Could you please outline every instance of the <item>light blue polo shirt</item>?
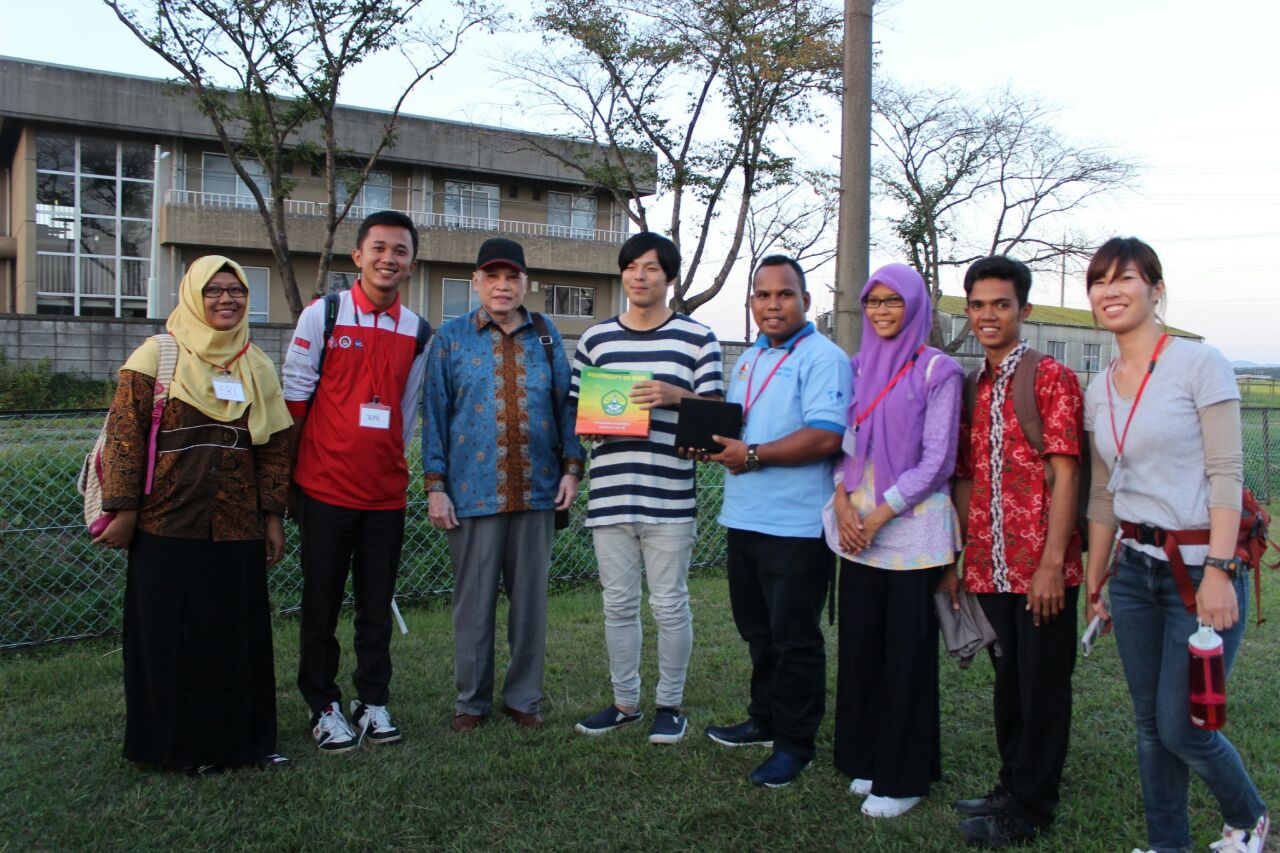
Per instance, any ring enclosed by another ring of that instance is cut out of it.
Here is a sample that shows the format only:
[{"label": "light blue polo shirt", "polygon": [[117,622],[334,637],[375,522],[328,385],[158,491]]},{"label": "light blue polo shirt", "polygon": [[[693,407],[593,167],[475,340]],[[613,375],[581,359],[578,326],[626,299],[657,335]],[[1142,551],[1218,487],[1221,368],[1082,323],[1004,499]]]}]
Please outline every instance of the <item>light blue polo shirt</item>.
[{"label": "light blue polo shirt", "polygon": [[[741,355],[731,375],[727,400],[747,406],[747,389],[751,386],[751,398],[743,438],[747,444],[759,444],[778,439],[807,426],[844,435],[846,414],[852,388],[852,374],[848,356],[834,343],[817,332],[809,323],[781,346],[772,347],[764,334],[759,335],[753,347]],[[833,467],[837,456],[800,466],[766,466],[760,470],[733,475],[725,472],[723,508],[718,520],[726,527],[785,537],[822,537],[822,508],[833,493]]]}]

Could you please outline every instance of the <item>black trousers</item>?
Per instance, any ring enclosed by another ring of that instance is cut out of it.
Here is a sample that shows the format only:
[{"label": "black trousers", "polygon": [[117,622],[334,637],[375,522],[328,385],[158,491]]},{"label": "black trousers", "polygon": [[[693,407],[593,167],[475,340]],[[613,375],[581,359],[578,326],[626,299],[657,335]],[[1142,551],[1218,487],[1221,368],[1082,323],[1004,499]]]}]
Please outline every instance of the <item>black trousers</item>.
[{"label": "black trousers", "polygon": [[727,563],[731,609],[741,638],[747,642],[752,663],[749,714],[761,731],[772,736],[775,750],[787,751],[810,761],[815,754],[815,736],[825,709],[825,652],[821,617],[835,558],[822,538],[782,537],[731,528],[727,532]]},{"label": "black trousers", "polygon": [[341,650],[334,634],[344,595],[347,576],[350,571],[355,602],[354,643],[356,662],[353,680],[359,699],[366,704],[387,705],[392,669],[389,646],[392,630],[391,601],[394,591],[404,533],[405,510],[357,510],[327,504],[302,493],[298,500],[303,588],[300,627],[300,651],[298,687],[314,714],[330,703],[342,699],[336,680]]},{"label": "black trousers", "polygon": [[1051,823],[1059,798],[1059,786],[1068,748],[1072,705],[1072,676],[1076,659],[1077,621],[1079,587],[1067,587],[1063,611],[1056,618],[1037,627],[1026,607],[1026,595],[1007,593],[978,594],[979,603],[997,635],[1003,653],[1001,657],[991,656],[995,672],[993,704],[996,737],[1001,759],[999,783],[1014,799],[1016,812],[1026,821],[1045,828]]},{"label": "black trousers", "polygon": [[841,560],[839,599],[839,661],[837,682],[835,766],[851,778],[872,780],[874,795],[889,797],[924,796],[941,775],[938,655],[939,629],[933,596],[943,567],[905,571],[886,570]]}]

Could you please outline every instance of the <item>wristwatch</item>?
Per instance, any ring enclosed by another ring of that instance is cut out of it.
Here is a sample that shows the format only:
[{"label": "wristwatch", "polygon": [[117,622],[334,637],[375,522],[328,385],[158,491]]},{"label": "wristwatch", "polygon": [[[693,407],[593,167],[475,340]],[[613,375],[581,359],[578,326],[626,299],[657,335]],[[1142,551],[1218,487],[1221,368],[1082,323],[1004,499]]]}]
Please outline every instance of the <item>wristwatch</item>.
[{"label": "wristwatch", "polygon": [[758,444],[753,444],[748,446],[746,455],[745,466],[748,471],[757,471],[761,469],[762,463],[758,456]]},{"label": "wristwatch", "polygon": [[1234,556],[1230,558],[1205,557],[1204,566],[1211,566],[1219,569],[1226,573],[1234,582],[1238,573],[1246,568],[1246,564],[1239,557]]}]

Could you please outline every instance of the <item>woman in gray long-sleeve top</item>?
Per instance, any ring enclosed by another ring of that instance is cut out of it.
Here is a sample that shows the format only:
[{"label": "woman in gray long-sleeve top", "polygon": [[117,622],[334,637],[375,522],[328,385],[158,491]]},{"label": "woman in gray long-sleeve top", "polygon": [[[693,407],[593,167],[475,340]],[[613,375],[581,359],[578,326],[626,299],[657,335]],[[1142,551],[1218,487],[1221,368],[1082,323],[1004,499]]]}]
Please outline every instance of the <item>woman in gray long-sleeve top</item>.
[{"label": "woman in gray long-sleeve top", "polygon": [[1085,427],[1094,442],[1087,585],[1096,594],[1104,580],[1117,527],[1121,528],[1109,606],[1098,596],[1090,604],[1093,615],[1114,621],[1118,648],[1134,704],[1139,764],[1149,847],[1155,851],[1184,851],[1192,844],[1187,811],[1189,770],[1195,770],[1215,796],[1226,825],[1213,849],[1249,853],[1262,850],[1269,822],[1266,809],[1235,748],[1221,732],[1199,729],[1190,722],[1187,640],[1200,624],[1211,625],[1221,633],[1228,672],[1242,637],[1248,602],[1247,570],[1235,557],[1243,480],[1238,389],[1230,365],[1216,349],[1167,335],[1157,312],[1166,290],[1159,260],[1152,248],[1136,238],[1114,238],[1101,247],[1088,266],[1087,289],[1096,321],[1115,335],[1119,355],[1086,393]]}]

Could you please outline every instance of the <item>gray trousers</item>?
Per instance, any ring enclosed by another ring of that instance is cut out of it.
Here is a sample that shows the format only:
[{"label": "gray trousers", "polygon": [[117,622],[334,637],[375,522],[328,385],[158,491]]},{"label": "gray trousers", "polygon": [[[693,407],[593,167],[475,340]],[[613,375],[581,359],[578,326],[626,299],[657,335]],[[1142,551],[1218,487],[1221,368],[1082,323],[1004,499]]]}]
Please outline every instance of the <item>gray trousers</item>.
[{"label": "gray trousers", "polygon": [[453,616],[455,682],[458,692],[455,713],[486,715],[493,705],[494,655],[496,605],[500,579],[509,599],[508,632],[510,656],[503,687],[504,704],[520,712],[538,712],[542,694],[546,632],[546,608],[549,559],[554,530],[553,510],[502,513],[460,519],[460,526],[446,532],[454,573]]},{"label": "gray trousers", "polygon": [[620,523],[592,528],[602,590],[605,632],[615,704],[622,708],[640,705],[641,680],[639,672],[642,642],[641,604],[643,572],[648,578],[650,606],[657,628],[658,681],[655,700],[659,707],[680,707],[692,648],[693,632],[687,580],[692,549],[696,538],[694,521],[678,523]]}]

